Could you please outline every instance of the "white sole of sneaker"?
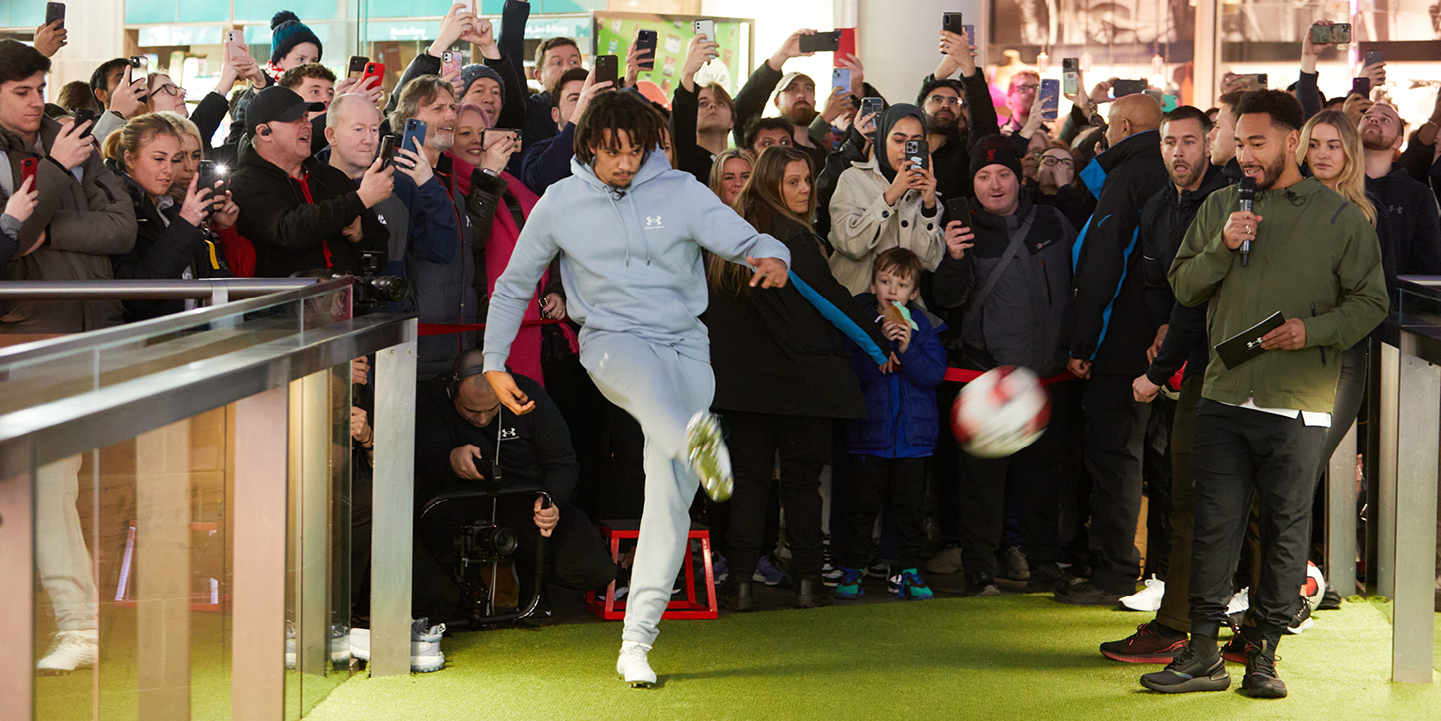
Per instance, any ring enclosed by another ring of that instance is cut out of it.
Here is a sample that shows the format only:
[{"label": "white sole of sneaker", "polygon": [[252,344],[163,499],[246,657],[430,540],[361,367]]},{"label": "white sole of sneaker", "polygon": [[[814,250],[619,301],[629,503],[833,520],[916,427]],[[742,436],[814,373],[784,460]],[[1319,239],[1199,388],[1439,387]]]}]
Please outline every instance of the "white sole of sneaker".
[{"label": "white sole of sneaker", "polygon": [[445,660],[443,655],[438,656],[412,656],[411,671],[419,673],[431,673],[439,670],[444,666]]}]

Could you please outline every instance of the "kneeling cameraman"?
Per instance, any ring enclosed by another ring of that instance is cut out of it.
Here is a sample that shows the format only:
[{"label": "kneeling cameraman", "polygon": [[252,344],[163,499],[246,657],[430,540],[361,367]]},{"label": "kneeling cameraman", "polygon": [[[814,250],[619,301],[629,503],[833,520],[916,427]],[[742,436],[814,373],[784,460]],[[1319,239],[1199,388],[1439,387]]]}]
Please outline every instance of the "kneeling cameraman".
[{"label": "kneeling cameraman", "polygon": [[[553,506],[542,508],[542,499],[502,495],[495,507],[495,525],[515,531],[518,543],[513,555],[520,580],[520,599],[529,599],[534,585],[535,554],[541,535],[550,538],[544,572],[546,585],[579,591],[599,590],[615,578],[617,569],[589,518],[571,503],[580,470],[567,428],[556,405],[538,382],[517,375],[518,385],[537,404],[534,412],[519,417],[506,411],[482,374],[484,360],[480,350],[468,350],[455,359],[452,374],[420,383],[417,394],[416,451],[417,512],[438,493],[484,487],[494,482],[493,469],[497,464],[504,486],[541,487],[552,497]],[[492,516],[492,499],[474,498],[443,503],[417,521],[416,532],[428,552],[448,570],[456,552],[455,539],[463,527]]]}]

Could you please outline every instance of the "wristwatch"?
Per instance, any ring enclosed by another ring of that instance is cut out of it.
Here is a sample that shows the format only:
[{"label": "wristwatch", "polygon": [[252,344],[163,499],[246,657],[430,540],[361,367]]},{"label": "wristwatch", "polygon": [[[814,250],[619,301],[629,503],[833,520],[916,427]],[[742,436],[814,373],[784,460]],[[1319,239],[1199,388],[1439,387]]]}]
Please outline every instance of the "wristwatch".
[{"label": "wristwatch", "polygon": [[487,175],[491,177],[498,177],[498,173],[492,169],[486,168],[481,168],[482,172]]}]

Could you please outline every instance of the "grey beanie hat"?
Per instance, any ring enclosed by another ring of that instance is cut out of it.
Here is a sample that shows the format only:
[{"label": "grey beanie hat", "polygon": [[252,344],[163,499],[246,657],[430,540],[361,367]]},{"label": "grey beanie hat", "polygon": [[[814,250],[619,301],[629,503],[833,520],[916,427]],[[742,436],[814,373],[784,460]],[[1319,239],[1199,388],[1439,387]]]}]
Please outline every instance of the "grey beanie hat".
[{"label": "grey beanie hat", "polygon": [[473,83],[478,79],[487,78],[496,82],[499,86],[503,98],[505,93],[505,81],[499,73],[489,66],[482,64],[470,64],[463,67],[460,76],[462,84],[460,95],[457,97],[457,101],[465,96]]}]

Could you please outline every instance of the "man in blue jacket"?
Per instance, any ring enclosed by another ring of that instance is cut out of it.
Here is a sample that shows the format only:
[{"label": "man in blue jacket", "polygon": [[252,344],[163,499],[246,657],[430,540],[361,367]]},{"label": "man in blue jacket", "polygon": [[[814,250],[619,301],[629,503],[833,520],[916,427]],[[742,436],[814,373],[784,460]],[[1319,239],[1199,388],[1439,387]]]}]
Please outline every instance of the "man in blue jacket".
[{"label": "man in blue jacket", "polygon": [[579,339],[581,361],[602,394],[636,418],[645,435],[646,492],[617,672],[633,687],[653,686],[657,678],[646,659],[688,544],[689,507],[699,484],[716,500],[728,499],[732,485],[729,459],[715,419],[709,412],[714,386],[706,328],[699,319],[709,300],[700,250],[756,268],[752,286],[783,287],[791,255],[781,242],[752,228],[688,173],[673,170],[658,149],[666,122],[643,100],[630,93],[605,93],[595,99],[577,127],[573,176],[553,185],[533,210],[505,272],[497,281],[491,298],[485,338],[485,375],[506,407],[520,415],[536,408],[506,370],[506,360],[537,281],[558,255],[569,315],[583,326]]},{"label": "man in blue jacket", "polygon": [[576,67],[565,72],[550,93],[552,105],[551,116],[559,132],[554,136],[534,143],[523,153],[521,181],[537,195],[543,195],[551,185],[571,175],[571,160],[574,155],[574,138],[577,121],[582,117],[592,97],[597,93],[612,88],[612,83],[608,81],[597,84],[593,82],[594,72]]}]

